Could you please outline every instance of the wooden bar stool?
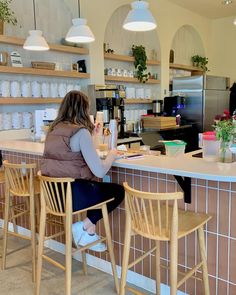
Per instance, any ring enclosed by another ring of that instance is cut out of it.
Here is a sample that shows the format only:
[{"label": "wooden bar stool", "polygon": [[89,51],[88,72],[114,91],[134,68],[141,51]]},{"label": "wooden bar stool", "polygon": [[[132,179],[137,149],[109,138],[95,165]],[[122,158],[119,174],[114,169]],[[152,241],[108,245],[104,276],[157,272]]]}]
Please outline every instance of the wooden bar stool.
[{"label": "wooden bar stool", "polygon": [[[7,238],[9,234],[18,237],[28,240],[31,240],[32,256],[32,280],[35,281],[36,273],[36,247],[35,224],[35,195],[39,193],[39,183],[38,178],[34,177],[36,167],[36,163],[28,164],[15,164],[4,161],[3,163],[5,175],[5,203],[4,218],[3,241],[2,268],[4,270],[6,267],[7,245]],[[31,233],[30,237],[17,233],[16,219],[26,214],[29,214],[30,216],[29,220]],[[9,221],[13,220],[14,233],[8,230]],[[13,203],[13,198],[20,197],[20,202]]]},{"label": "wooden bar stool", "polygon": [[[167,193],[156,193],[144,192],[133,189],[126,183],[124,183],[125,193],[126,222],[124,248],[120,291],[120,295],[124,295],[125,293],[127,270],[142,260],[154,251],[156,256],[156,294],[160,295],[160,241],[170,241],[170,295],[177,295],[177,289],[201,267],[203,276],[204,288],[205,294],[210,295],[209,286],[208,275],[203,226],[210,220],[211,216],[204,214],[200,214],[188,211],[178,210],[178,206],[177,201],[183,198],[183,192]],[[201,261],[190,270],[184,274],[183,278],[178,281],[178,239],[182,238],[196,230],[198,231],[198,240],[200,248],[200,253]],[[155,246],[134,261],[129,264],[129,255],[131,236],[133,234],[137,234],[155,241]],[[143,294],[128,286],[127,288],[137,294]]]},{"label": "wooden bar stool", "polygon": [[[42,260],[44,259],[54,265],[65,271],[65,295],[71,295],[71,283],[72,261],[72,243],[72,220],[74,215],[78,215],[92,209],[101,209],[102,211],[106,237],[75,250],[78,251],[82,251],[83,267],[84,274],[87,274],[86,255],[85,251],[96,244],[106,240],[110,257],[116,291],[119,292],[118,290],[119,286],[113,249],[107,209],[107,203],[114,199],[103,202],[85,209],[74,212],[72,212],[72,199],[71,184],[75,180],[71,178],[54,178],[43,176],[41,176],[39,171],[41,197],[40,195],[41,205],[40,225],[39,238],[37,271],[36,284],[36,295],[40,295],[40,287],[42,267]],[[65,265],[63,265],[43,253],[44,241],[50,239],[60,236],[61,235],[65,235]],[[64,220],[64,230],[49,236],[45,237],[46,223],[47,215],[61,216]]]}]

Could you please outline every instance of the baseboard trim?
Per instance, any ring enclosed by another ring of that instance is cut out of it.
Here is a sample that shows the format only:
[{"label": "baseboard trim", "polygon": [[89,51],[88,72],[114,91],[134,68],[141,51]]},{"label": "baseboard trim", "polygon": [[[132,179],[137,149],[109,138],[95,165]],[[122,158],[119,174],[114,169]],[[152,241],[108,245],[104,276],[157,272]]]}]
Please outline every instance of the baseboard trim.
[{"label": "baseboard trim", "polygon": [[[155,281],[149,278],[131,271],[128,271],[127,278],[127,282],[150,292],[154,293],[156,292]],[[87,264],[90,266],[109,274],[112,274],[112,271],[110,263],[104,260],[89,254],[87,254]],[[61,243],[54,240],[47,240],[44,246],[61,254],[65,254],[65,244]],[[30,236],[30,230],[24,228],[20,226],[16,226],[19,233],[28,237]],[[166,295],[170,294],[170,287],[164,284],[161,284],[161,293]],[[77,252],[73,256],[74,259],[81,262],[82,260],[81,253]],[[121,267],[117,266],[118,277],[120,278],[121,272]],[[13,224],[9,222],[9,230],[13,232]],[[189,294],[179,291],[178,290],[177,295],[187,295]],[[0,226],[2,229],[4,223],[3,219],[0,219]]]}]

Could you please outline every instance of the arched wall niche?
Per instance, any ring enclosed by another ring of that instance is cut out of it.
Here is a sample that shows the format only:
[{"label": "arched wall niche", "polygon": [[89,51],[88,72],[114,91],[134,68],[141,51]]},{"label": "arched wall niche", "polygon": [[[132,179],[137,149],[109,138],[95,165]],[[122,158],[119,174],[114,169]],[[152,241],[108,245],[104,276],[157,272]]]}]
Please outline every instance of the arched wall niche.
[{"label": "arched wall niche", "polygon": [[172,41],[171,48],[169,48],[174,50],[174,63],[178,64],[191,65],[192,63],[190,58],[194,55],[198,55],[205,56],[205,51],[203,43],[201,38],[199,34],[195,28],[193,26],[189,25],[184,25],[177,30],[174,36]]},{"label": "arched wall niche", "polygon": [[138,45],[142,45],[146,48],[146,52],[149,59],[151,58],[151,53],[152,49],[155,49],[157,53],[157,58],[159,61],[161,57],[160,50],[160,44],[158,36],[156,30],[147,32],[132,32],[124,30],[122,26],[125,18],[130,10],[130,5],[123,5],[114,11],[107,24],[105,32],[104,41],[105,43],[109,43],[110,48],[114,50],[118,54],[130,55],[131,48],[133,44]]}]

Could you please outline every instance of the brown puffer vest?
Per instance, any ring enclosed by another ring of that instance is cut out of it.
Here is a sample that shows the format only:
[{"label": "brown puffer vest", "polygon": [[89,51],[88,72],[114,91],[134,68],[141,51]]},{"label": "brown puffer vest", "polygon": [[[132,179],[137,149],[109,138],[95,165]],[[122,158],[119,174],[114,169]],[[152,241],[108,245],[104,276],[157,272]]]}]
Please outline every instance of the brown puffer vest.
[{"label": "brown puffer vest", "polygon": [[91,180],[96,178],[95,177],[89,168],[83,157],[81,152],[72,152],[70,145],[70,138],[82,128],[85,126],[80,125],[76,125],[63,123],[59,123],[51,132],[49,132],[46,138],[43,157],[41,161],[41,170],[42,174],[51,177],[69,177],[77,179],[87,179]]}]

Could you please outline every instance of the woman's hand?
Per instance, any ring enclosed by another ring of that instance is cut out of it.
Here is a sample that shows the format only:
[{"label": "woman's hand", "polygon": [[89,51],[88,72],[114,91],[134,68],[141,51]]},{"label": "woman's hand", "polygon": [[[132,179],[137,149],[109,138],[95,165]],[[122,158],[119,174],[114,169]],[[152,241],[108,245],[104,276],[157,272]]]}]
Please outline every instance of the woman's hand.
[{"label": "woman's hand", "polygon": [[102,127],[101,128],[101,123],[99,122],[94,124],[95,126],[95,127],[93,131],[93,135],[98,135]]}]

